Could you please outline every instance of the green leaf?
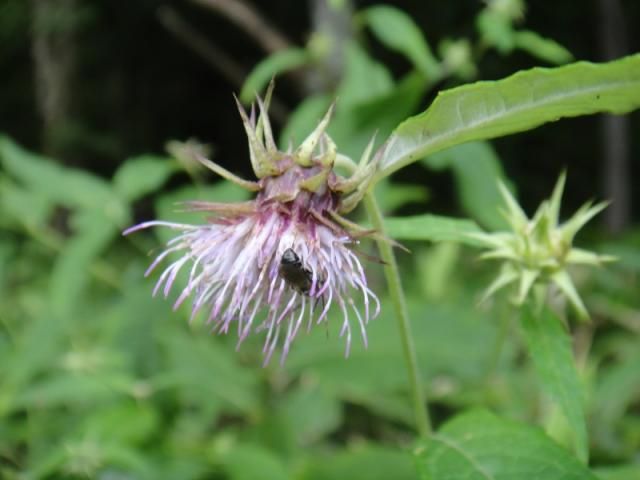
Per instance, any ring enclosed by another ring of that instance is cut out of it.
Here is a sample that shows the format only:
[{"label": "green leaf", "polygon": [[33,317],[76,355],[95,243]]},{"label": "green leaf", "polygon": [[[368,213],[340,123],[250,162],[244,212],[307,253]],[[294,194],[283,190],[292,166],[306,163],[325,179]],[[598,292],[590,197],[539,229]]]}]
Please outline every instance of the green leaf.
[{"label": "green leaf", "polygon": [[252,101],[256,93],[261,92],[274,76],[279,74],[305,65],[309,60],[309,56],[306,50],[298,48],[291,48],[273,53],[258,63],[247,77],[240,93],[240,100],[244,103],[248,103]]},{"label": "green leaf", "polygon": [[377,186],[375,193],[377,199],[383,212],[392,212],[401,207],[409,203],[425,203],[429,197],[427,188],[422,185],[402,184],[387,182],[380,182]]},{"label": "green leaf", "polygon": [[588,455],[588,442],[583,402],[583,389],[576,369],[571,346],[571,338],[558,317],[549,309],[545,307],[538,313],[532,305],[525,305],[523,309],[522,324],[526,342],[537,373],[544,388],[561,409],[567,420],[572,431],[576,451],[579,458],[586,462]]},{"label": "green leaf", "polygon": [[534,128],[545,123],[568,117],[604,112],[620,114],[631,111],[640,106],[640,53],[611,62],[600,64],[581,62],[551,69],[537,68],[517,73],[503,80],[478,82],[442,92],[425,112],[410,118],[399,125],[391,136],[381,159],[379,177],[383,177],[413,162],[438,151],[469,141],[493,138]]},{"label": "green leaf", "polygon": [[627,465],[620,465],[605,467],[600,467],[595,470],[600,480],[640,480],[640,465],[636,464],[629,464]]},{"label": "green leaf", "polygon": [[604,364],[610,368],[604,368],[599,372],[599,376],[594,395],[594,402],[597,412],[598,419],[609,425],[615,425],[623,416],[630,407],[640,396],[640,385],[638,382],[638,375],[637,368],[640,363],[640,350],[629,358],[611,366]]},{"label": "green leaf", "polygon": [[315,95],[309,97],[302,101],[294,111],[289,116],[287,123],[280,136],[279,146],[283,150],[287,150],[290,141],[294,145],[301,143],[312,131],[326,112],[331,102],[328,96],[324,95]]},{"label": "green leaf", "polygon": [[134,403],[126,401],[122,401],[114,405],[99,409],[95,409],[89,417],[84,421],[81,429],[84,436],[95,436],[124,445],[141,444],[152,436],[160,421],[159,412],[153,409],[149,403],[143,402]]},{"label": "green leaf", "polygon": [[62,167],[51,160],[27,151],[23,149],[6,137],[0,136],[0,161],[9,174],[21,182],[25,188],[69,208],[80,208],[99,209],[116,222],[124,224],[128,211],[105,180],[81,170]]},{"label": "green leaf", "polygon": [[535,32],[526,30],[515,32],[514,37],[515,47],[525,51],[533,56],[546,61],[550,63],[558,65],[567,63],[573,60],[572,54],[564,47],[555,41],[541,36]]},{"label": "green leaf", "polygon": [[147,194],[157,191],[168,179],[176,170],[176,165],[170,160],[166,158],[149,155],[145,155],[129,159],[117,170],[113,178],[113,184],[116,192],[129,202],[134,201]]},{"label": "green leaf", "polygon": [[454,173],[462,205],[467,212],[482,225],[490,230],[500,230],[505,228],[507,224],[497,208],[502,202],[502,197],[498,188],[497,180],[506,180],[499,158],[489,142],[468,142],[437,153],[424,159],[424,163],[431,167],[441,168],[448,165]]},{"label": "green leaf", "polygon": [[193,335],[172,329],[169,334],[161,338],[169,356],[169,365],[152,380],[155,386],[176,387],[178,391],[190,404],[206,408],[217,404],[232,412],[251,414],[258,409],[257,379],[252,371],[237,364],[237,355],[232,354],[232,349],[225,348],[219,339],[203,336],[203,332]]},{"label": "green leaf", "polygon": [[476,17],[476,26],[482,37],[483,41],[497,49],[502,54],[507,54],[514,48],[514,33],[511,20],[508,16],[494,10],[489,9],[485,9]]},{"label": "green leaf", "polygon": [[[382,309],[380,316],[367,326],[368,347],[364,347],[362,341],[354,336],[349,358],[345,358],[344,338],[339,337],[341,314],[339,310],[332,310],[326,327],[320,326],[313,328],[309,335],[301,335],[294,344],[284,366],[291,375],[303,375],[312,378],[339,398],[359,405],[388,418],[404,421],[409,417],[411,426],[413,421],[405,377],[397,374],[405,367],[402,347],[388,299],[381,298]],[[470,299],[446,305],[435,303],[425,304],[422,294],[407,297],[409,313],[412,320],[412,332],[419,364],[423,366],[423,383],[431,387],[435,377],[451,383],[450,395],[475,382],[484,382],[498,332],[497,325],[475,307]]]},{"label": "green leaf", "polygon": [[339,428],[343,420],[342,406],[336,396],[331,394],[317,382],[312,383],[308,382],[284,395],[278,407],[278,411],[287,422],[299,445],[305,446],[317,441],[329,433]]},{"label": "green leaf", "polygon": [[486,411],[473,411],[459,415],[444,425],[437,434],[428,439],[422,440],[416,450],[417,466],[422,478],[428,480],[580,480],[597,480],[595,476],[591,473],[566,451],[551,440],[539,429],[516,422],[502,419]]},{"label": "green leaf", "polygon": [[[339,147],[341,152],[357,160],[376,131],[379,144],[389,135],[398,123],[414,112],[418,107],[425,91],[430,86],[419,72],[411,72],[398,81],[392,88],[381,92],[373,92],[371,96],[357,104],[345,104],[340,96],[335,117],[329,125],[329,134]],[[368,82],[366,75],[362,82]]]},{"label": "green leaf", "polygon": [[8,218],[6,217],[11,217],[12,222],[22,225],[33,231],[41,228],[45,225],[53,207],[52,202],[46,197],[37,193],[18,186],[13,182],[3,177],[0,180],[0,205],[2,205],[3,213],[0,224],[4,225]]},{"label": "green leaf", "polygon": [[[119,226],[114,224],[101,210],[94,211],[84,211],[76,213],[73,218],[77,234],[70,239],[57,257],[52,271],[50,283],[50,299],[53,310],[60,318],[64,318],[71,314],[80,299],[90,277],[90,269],[95,260],[102,254],[109,244],[119,234]],[[113,282],[118,281],[114,277]]]},{"label": "green leaf", "polygon": [[57,322],[48,316],[29,320],[25,326],[19,337],[15,342],[15,347],[9,350],[9,354],[3,357],[4,370],[2,380],[3,387],[0,392],[0,416],[4,416],[6,412],[18,408],[16,397],[24,394],[26,387],[32,384],[34,378],[50,368],[59,358],[62,353],[66,332],[61,322]]},{"label": "green leaf", "polygon": [[134,383],[134,379],[125,373],[106,373],[79,375],[64,373],[51,376],[43,381],[31,383],[29,387],[24,389],[16,399],[16,405],[22,408],[93,407],[118,398],[130,390]]},{"label": "green leaf", "polygon": [[417,476],[409,454],[401,450],[374,444],[361,444],[342,451],[336,454],[315,456],[314,462],[304,476],[304,480],[335,480],[339,479],[360,480],[416,480]]},{"label": "green leaf", "polygon": [[389,48],[405,55],[426,77],[433,78],[439,76],[440,67],[420,29],[409,15],[397,8],[385,5],[377,5],[364,10],[363,15],[372,31],[379,41]]},{"label": "green leaf", "polygon": [[341,83],[337,92],[337,96],[340,100],[340,108],[348,109],[357,104],[368,101],[374,98],[390,92],[393,88],[393,80],[391,75],[387,68],[381,63],[370,57],[368,53],[354,42],[350,42],[345,48],[346,52],[346,57],[345,61],[346,69]]},{"label": "green leaf", "polygon": [[260,446],[256,445],[244,445],[235,445],[226,456],[224,456],[222,462],[230,480],[253,480],[257,479],[284,480],[291,478],[287,471],[283,462],[272,453]]},{"label": "green leaf", "polygon": [[477,246],[481,243],[471,237],[467,234],[481,232],[476,223],[468,220],[427,214],[421,215],[402,217],[391,217],[385,218],[385,226],[386,234],[395,239],[400,240],[412,240],[438,242],[442,241],[457,242],[469,245]]}]

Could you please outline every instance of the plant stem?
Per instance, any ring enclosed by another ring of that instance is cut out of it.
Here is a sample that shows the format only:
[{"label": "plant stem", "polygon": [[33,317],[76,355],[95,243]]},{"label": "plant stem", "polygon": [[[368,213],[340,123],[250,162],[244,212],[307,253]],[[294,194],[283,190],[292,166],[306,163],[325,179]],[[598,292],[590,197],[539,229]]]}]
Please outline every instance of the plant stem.
[{"label": "plant stem", "polygon": [[[389,243],[383,240],[378,240],[377,243],[381,258],[385,263],[384,270],[390,296],[393,302],[398,327],[408,374],[410,387],[413,400],[416,426],[420,436],[425,437],[430,435],[432,430],[430,419],[428,415],[426,399],[423,389],[411,332],[411,327],[398,269],[392,247]],[[371,190],[364,196],[364,203],[373,226],[379,233],[384,234],[384,228],[383,217]]]}]

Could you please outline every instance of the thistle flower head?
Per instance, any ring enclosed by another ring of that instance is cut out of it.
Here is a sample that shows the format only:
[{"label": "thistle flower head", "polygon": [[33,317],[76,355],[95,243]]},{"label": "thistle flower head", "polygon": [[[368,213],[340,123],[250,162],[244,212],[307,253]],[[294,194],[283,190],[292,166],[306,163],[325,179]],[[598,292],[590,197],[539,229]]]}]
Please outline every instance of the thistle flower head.
[{"label": "thistle flower head", "polygon": [[588,313],[567,271],[567,266],[573,264],[598,265],[614,258],[597,254],[571,246],[575,235],[589,220],[606,207],[607,203],[603,202],[593,205],[589,202],[583,205],[570,219],[563,223],[559,223],[560,204],[565,182],[564,172],[559,178],[550,199],[542,202],[533,217],[529,219],[504,184],[499,183],[499,188],[507,208],[503,213],[511,229],[511,232],[475,233],[469,235],[481,242],[488,250],[480,258],[502,260],[503,264],[498,276],[487,289],[483,296],[483,301],[508,285],[517,284],[517,293],[513,299],[516,304],[521,305],[538,286],[544,288],[551,284],[555,285],[567,299],[581,318],[588,318]]},{"label": "thistle flower head", "polygon": [[188,280],[175,301],[175,309],[190,297],[192,317],[202,311],[214,332],[225,333],[236,329],[239,344],[253,332],[265,331],[264,356],[267,363],[278,345],[282,345],[282,361],[286,356],[292,343],[303,326],[309,329],[328,320],[328,313],[332,305],[341,312],[342,321],[340,335],[346,337],[346,351],[348,355],[354,328],[359,330],[366,346],[366,325],[369,319],[377,315],[380,307],[378,299],[369,287],[361,262],[351,248],[363,236],[376,236],[375,232],[365,230],[343,218],[343,214],[353,209],[362,198],[375,170],[375,161],[371,160],[372,143],[366,150],[355,172],[347,179],[332,170],[338,156],[336,146],[326,132],[333,106],[297,149],[284,152],[277,149],[267,114],[272,89],[271,85],[264,100],[257,99],[258,108],[253,107],[248,115],[239,103],[238,105],[248,140],[251,163],[258,181],[243,180],[194,151],[194,155],[202,164],[228,180],[256,193],[255,200],[232,204],[193,201],[186,206],[191,210],[205,212],[211,215],[206,224],[197,225],[172,223],[156,220],[142,223],[125,230],[125,234],[149,227],[161,226],[176,230],[177,234],[147,270],[147,275],[172,253],[179,252],[179,257],[167,266],[160,276],[154,290],[168,296],[181,270],[188,270]]}]

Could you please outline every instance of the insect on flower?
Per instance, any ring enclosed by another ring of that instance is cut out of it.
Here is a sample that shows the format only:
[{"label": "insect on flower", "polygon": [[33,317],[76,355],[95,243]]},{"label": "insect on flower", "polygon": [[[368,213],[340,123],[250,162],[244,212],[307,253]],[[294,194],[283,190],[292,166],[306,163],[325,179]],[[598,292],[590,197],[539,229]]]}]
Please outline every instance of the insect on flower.
[{"label": "insect on flower", "polygon": [[[338,175],[333,169],[338,156],[336,146],[325,132],[332,113],[333,105],[315,129],[297,149],[284,152],[277,150],[267,113],[273,85],[268,88],[265,100],[257,99],[259,115],[253,106],[249,115],[237,104],[248,137],[250,158],[257,181],[245,181],[194,151],[194,156],[205,166],[226,179],[257,194],[253,200],[240,203],[189,202],[187,208],[211,215],[203,225],[171,223],[158,220],[145,222],[127,229],[124,234],[151,227],[161,226],[176,230],[177,234],[146,271],[147,275],[173,252],[181,254],[161,273],[154,290],[168,296],[180,270],[188,267],[189,277],[175,303],[175,309],[188,298],[192,299],[192,316],[205,311],[206,321],[216,333],[228,333],[232,327],[237,329],[238,345],[252,332],[266,331],[263,353],[267,363],[278,345],[282,346],[281,360],[285,359],[293,341],[304,323],[309,331],[315,325],[328,322],[330,307],[336,307],[342,315],[340,335],[345,337],[347,355],[351,345],[353,328],[356,324],[366,346],[366,323],[380,312],[379,300],[369,287],[363,267],[351,248],[364,237],[378,238],[377,232],[362,228],[342,217],[358,204],[366,192],[376,168],[376,159],[372,159],[373,141],[369,144],[353,174],[349,178]],[[320,309],[314,308],[319,300],[323,303]]]},{"label": "insect on flower", "polygon": [[290,286],[299,292],[304,295],[308,296],[313,284],[313,272],[307,268],[304,267],[302,261],[293,249],[289,248],[282,254],[280,265],[280,274]]}]

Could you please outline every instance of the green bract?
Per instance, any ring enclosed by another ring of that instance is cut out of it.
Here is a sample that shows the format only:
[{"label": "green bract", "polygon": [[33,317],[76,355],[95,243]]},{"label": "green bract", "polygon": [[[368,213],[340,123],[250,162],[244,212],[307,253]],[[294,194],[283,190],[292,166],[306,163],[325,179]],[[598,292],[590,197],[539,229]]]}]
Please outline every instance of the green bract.
[{"label": "green bract", "polygon": [[590,201],[585,204],[566,222],[559,224],[560,204],[566,177],[564,173],[559,177],[550,200],[542,201],[533,218],[529,219],[505,185],[500,182],[499,188],[507,208],[503,213],[512,231],[489,233],[480,232],[467,234],[472,238],[481,242],[489,251],[482,255],[481,259],[495,259],[505,261],[498,276],[484,292],[483,301],[502,288],[512,284],[517,284],[517,292],[513,300],[518,305],[523,304],[534,288],[542,299],[548,285],[553,284],[561,291],[582,319],[588,318],[588,313],[567,271],[567,266],[571,264],[596,265],[613,260],[613,257],[600,255],[571,246],[575,235],[589,220],[606,207],[607,201],[592,205]]}]

